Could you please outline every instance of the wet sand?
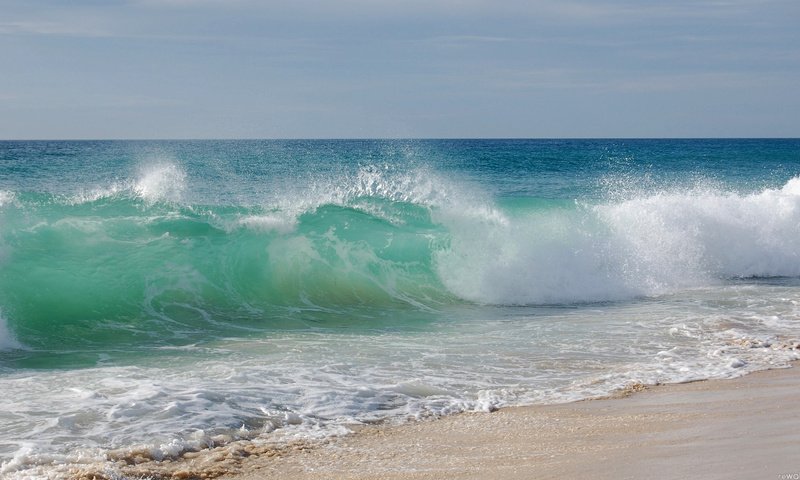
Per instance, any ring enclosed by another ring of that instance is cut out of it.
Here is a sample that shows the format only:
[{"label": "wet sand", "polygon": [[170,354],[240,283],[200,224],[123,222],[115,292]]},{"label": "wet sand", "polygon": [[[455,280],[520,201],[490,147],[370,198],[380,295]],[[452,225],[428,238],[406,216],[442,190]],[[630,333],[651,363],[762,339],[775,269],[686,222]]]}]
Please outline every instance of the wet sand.
[{"label": "wet sand", "polygon": [[758,372],[741,378],[652,387],[623,398],[584,401],[560,405],[511,408],[492,413],[458,415],[434,421],[412,423],[399,426],[371,426],[321,446],[268,455],[252,455],[239,465],[242,473],[223,477],[231,480],[280,479],[484,479],[580,478],[607,479],[645,478],[760,479],[800,478],[800,368]]},{"label": "wet sand", "polygon": [[429,421],[360,427],[356,433],[319,443],[265,443],[240,441],[162,461],[153,461],[143,453],[141,458],[128,451],[116,462],[113,475],[108,469],[88,467],[73,471],[69,478],[104,480],[119,478],[260,480],[385,479],[389,480],[474,479],[551,479],[574,478],[601,479],[763,479],[794,480],[800,478],[800,370],[797,361],[793,368],[758,372],[732,380],[716,380],[637,389],[617,397],[558,405],[506,408],[496,412],[462,414]]}]

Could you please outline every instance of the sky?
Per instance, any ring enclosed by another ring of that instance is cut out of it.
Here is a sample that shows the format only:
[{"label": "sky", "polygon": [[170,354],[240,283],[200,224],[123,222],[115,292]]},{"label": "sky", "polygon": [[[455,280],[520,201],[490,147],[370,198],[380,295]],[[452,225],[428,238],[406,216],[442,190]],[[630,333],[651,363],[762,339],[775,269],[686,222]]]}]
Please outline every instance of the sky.
[{"label": "sky", "polygon": [[217,138],[432,138],[721,137],[800,137],[800,0],[403,0],[0,0],[0,139]]}]

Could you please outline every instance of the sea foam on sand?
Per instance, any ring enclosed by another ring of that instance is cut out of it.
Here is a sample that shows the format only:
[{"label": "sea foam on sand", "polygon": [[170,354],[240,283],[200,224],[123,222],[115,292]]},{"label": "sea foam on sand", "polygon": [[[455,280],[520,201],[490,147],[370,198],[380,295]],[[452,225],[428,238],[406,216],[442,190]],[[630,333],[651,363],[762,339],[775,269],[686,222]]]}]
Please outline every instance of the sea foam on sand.
[{"label": "sea foam on sand", "polygon": [[[648,478],[664,479],[707,478],[774,478],[800,471],[800,403],[795,401],[800,382],[800,368],[762,371],[732,380],[715,380],[637,389],[612,398],[555,405],[506,408],[494,413],[473,413],[399,425],[375,425],[360,428],[357,433],[314,444],[299,441],[281,445],[237,442],[209,451],[187,454],[179,461],[157,464],[149,461],[120,468],[127,478],[150,476],[157,478],[224,478],[232,480],[281,479],[454,479],[497,478],[514,479],[579,477],[601,479]],[[104,478],[102,473],[88,469],[78,473],[84,478]]]}]

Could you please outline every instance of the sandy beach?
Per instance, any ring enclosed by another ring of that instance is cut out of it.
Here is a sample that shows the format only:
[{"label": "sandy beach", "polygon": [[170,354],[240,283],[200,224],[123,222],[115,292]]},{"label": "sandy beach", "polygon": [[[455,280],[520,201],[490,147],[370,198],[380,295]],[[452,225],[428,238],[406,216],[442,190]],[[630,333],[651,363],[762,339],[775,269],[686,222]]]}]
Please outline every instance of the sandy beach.
[{"label": "sandy beach", "polygon": [[[655,479],[793,479],[800,475],[800,368],[795,367],[758,372],[732,380],[716,380],[636,389],[611,398],[556,405],[509,408],[491,413],[468,413],[430,421],[361,427],[355,433],[318,444],[297,443],[286,447],[237,443],[193,454],[172,462],[146,462],[120,469],[127,475],[157,478],[223,478],[228,480],[285,479],[529,479],[534,478]],[[100,473],[82,472],[79,478],[104,478]]]},{"label": "sandy beach", "polygon": [[488,414],[465,414],[434,421],[391,427],[370,427],[324,446],[273,457],[254,457],[243,464],[243,474],[226,477],[238,480],[269,478],[296,479],[457,479],[605,478],[609,479],[642,478],[765,479],[796,478],[800,471],[800,369],[796,368],[764,371],[731,380],[718,380],[654,387],[619,398],[583,401],[564,405],[511,408]]},{"label": "sandy beach", "polygon": [[391,427],[371,427],[325,446],[267,458],[254,458],[244,464],[244,474],[226,477],[239,480],[268,478],[297,479],[432,479],[629,478],[792,478],[800,472],[800,369],[796,368],[759,372],[733,380],[718,380],[655,387],[620,398],[585,401],[563,405],[511,408],[488,414],[465,414],[434,421]]}]

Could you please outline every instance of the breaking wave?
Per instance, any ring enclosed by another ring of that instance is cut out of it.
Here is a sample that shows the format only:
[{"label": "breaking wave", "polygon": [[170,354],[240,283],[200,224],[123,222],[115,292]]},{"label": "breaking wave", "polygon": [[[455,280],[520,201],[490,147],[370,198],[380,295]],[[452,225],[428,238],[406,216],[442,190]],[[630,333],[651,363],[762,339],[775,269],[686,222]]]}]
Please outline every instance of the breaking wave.
[{"label": "breaking wave", "polygon": [[[739,277],[800,276],[800,178],[793,178],[781,188],[742,194],[708,186],[645,192],[612,201],[563,203],[538,199],[496,198],[426,170],[398,172],[386,167],[364,167],[353,175],[317,182],[274,197],[260,205],[201,205],[182,201],[190,187],[185,173],[178,165],[160,164],[143,171],[137,179],[81,198],[8,192],[2,208],[0,299],[12,330],[23,329],[44,346],[63,338],[68,342],[151,341],[183,342],[210,331],[228,335],[233,330],[291,325],[299,311],[312,315],[348,311],[364,307],[434,309],[442,305],[465,302],[512,305],[596,302],[662,294]],[[5,347],[14,344],[11,336],[0,329]]]}]

